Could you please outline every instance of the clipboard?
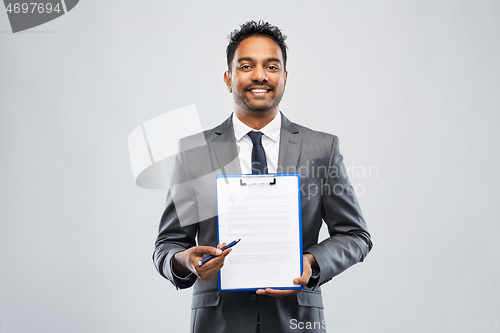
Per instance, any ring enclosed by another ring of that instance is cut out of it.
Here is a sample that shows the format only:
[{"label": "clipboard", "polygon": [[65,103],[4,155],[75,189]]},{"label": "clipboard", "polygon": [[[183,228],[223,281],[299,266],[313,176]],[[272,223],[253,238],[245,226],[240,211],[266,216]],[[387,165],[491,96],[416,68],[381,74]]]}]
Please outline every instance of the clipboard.
[{"label": "clipboard", "polygon": [[293,284],[293,279],[302,275],[303,267],[302,222],[300,187],[300,178],[298,173],[258,175],[216,175],[217,195],[218,223],[217,227],[218,243],[224,242],[228,243],[236,239],[242,240],[232,248],[232,252],[227,256],[223,267],[219,272],[219,291],[230,291],[253,290],[268,288],[279,289],[303,289],[303,286]]}]

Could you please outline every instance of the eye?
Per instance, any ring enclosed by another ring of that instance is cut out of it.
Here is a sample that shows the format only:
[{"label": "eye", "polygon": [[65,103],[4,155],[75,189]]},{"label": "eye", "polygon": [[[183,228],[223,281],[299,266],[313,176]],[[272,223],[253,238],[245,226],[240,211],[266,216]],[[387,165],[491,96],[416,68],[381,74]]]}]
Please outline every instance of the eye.
[{"label": "eye", "polygon": [[279,67],[275,65],[271,65],[267,67],[269,68],[269,69],[273,71],[279,71]]},{"label": "eye", "polygon": [[251,66],[249,65],[242,65],[238,68],[240,68],[240,70],[247,70],[251,69]]}]

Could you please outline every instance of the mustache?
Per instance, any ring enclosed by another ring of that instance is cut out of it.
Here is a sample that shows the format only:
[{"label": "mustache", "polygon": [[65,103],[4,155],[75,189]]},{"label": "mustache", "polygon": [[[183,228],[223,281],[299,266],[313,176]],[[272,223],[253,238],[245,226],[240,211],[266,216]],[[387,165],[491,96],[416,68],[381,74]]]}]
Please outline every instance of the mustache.
[{"label": "mustache", "polygon": [[271,90],[274,90],[274,86],[271,85],[266,82],[267,83],[261,82],[258,83],[257,82],[244,86],[244,90],[246,90],[247,91],[257,87],[260,88],[267,88]]}]

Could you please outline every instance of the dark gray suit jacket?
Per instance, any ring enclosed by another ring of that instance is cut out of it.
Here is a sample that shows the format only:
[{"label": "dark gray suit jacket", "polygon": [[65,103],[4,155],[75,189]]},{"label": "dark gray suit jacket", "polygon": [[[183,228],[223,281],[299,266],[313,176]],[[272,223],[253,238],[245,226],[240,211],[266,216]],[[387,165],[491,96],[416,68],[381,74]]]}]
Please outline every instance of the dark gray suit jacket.
[{"label": "dark gray suit jacket", "polygon": [[[282,114],[282,122],[278,167],[278,172],[299,172],[301,177],[303,250],[314,256],[320,268],[319,277],[310,281],[307,287],[296,295],[279,298],[257,295],[251,291],[229,292],[218,292],[218,276],[209,281],[203,281],[192,274],[186,281],[175,277],[171,269],[171,261],[174,254],[196,245],[217,246],[217,217],[213,216],[198,223],[181,226],[176,209],[200,211],[211,205],[215,207],[215,200],[207,204],[205,196],[210,189],[199,190],[194,186],[182,209],[177,200],[175,206],[170,191],[167,197],[167,205],[161,221],[153,259],[159,273],[170,281],[178,288],[188,288],[194,284],[192,304],[191,332],[226,332],[255,333],[258,317],[262,332],[298,332],[296,322],[311,322],[316,329],[303,332],[324,332],[322,299],[320,286],[349,267],[365,259],[372,245],[360,208],[348,179],[336,136],[311,130],[291,122]],[[180,140],[180,152],[177,157],[171,183],[182,183],[219,171],[229,174],[241,174],[231,116],[222,125],[203,133],[207,145],[202,148],[187,149],[196,145],[194,136]],[[327,224],[330,237],[318,244],[318,236],[323,221]],[[215,176],[212,187],[215,192]]]}]

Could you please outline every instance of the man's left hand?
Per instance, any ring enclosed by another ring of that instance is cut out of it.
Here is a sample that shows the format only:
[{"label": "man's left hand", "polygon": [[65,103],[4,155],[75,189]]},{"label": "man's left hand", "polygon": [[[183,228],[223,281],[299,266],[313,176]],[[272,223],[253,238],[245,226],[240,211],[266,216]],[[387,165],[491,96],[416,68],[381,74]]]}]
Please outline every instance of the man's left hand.
[{"label": "man's left hand", "polygon": [[[294,279],[293,282],[294,284],[299,285],[306,286],[311,276],[312,272],[312,267],[318,267],[317,263],[313,255],[307,253],[307,254],[303,255],[303,272],[302,276]],[[258,289],[255,294],[261,295],[265,295],[275,297],[282,297],[297,294],[302,291],[302,289],[296,290],[286,290],[266,288],[267,289]]]}]

